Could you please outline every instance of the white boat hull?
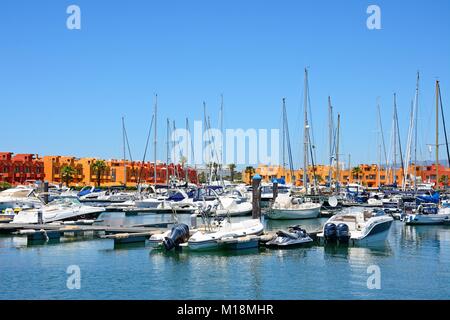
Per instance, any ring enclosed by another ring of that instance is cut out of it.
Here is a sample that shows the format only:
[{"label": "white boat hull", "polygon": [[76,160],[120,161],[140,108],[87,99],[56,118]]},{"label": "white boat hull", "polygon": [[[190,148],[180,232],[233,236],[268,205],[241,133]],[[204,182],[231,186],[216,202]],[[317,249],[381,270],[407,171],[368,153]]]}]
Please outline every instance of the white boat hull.
[{"label": "white boat hull", "polygon": [[267,218],[277,220],[301,219],[307,219],[318,218],[320,214],[320,207],[316,208],[304,209],[300,210],[296,209],[289,210],[291,209],[273,209],[269,212],[266,215]]},{"label": "white boat hull", "polygon": [[406,215],[405,220],[404,220],[407,225],[431,225],[442,224],[446,221],[450,221],[450,214],[426,214],[428,215],[422,214],[412,214],[407,216]]}]

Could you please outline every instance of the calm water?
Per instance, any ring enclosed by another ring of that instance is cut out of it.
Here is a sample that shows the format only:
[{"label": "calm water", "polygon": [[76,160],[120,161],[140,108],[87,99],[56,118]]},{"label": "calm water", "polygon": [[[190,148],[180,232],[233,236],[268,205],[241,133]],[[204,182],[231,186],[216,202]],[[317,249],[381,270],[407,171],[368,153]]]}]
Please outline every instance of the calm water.
[{"label": "calm water", "polygon": [[[396,220],[391,229],[387,244],[381,247],[371,248],[356,247],[342,248],[314,246],[307,248],[284,250],[254,249],[237,253],[164,253],[152,251],[147,246],[133,246],[115,248],[112,240],[65,241],[55,244],[27,246],[27,238],[4,236],[0,237],[0,299],[450,299],[450,227],[440,226],[409,227]],[[122,213],[105,213],[101,217],[110,224],[123,225],[170,220],[170,215],[156,215],[125,218]],[[68,265],[79,265],[81,272],[81,289],[69,290],[66,285],[68,276],[66,272]],[[371,265],[378,265],[381,271],[381,289],[367,289],[368,274],[366,269]],[[307,230],[317,230],[326,219],[300,221]],[[267,229],[276,230],[293,224],[293,222],[283,222],[267,221]],[[190,216],[180,216],[181,221],[188,221]]]}]

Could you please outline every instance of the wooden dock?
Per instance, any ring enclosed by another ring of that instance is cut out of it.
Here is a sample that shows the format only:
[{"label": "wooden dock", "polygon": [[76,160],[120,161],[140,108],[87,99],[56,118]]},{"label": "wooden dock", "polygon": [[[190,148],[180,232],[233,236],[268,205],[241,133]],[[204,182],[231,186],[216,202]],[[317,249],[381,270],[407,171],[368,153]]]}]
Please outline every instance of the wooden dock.
[{"label": "wooden dock", "polygon": [[63,237],[83,236],[90,233],[99,238],[104,239],[113,239],[115,244],[145,242],[151,235],[165,232],[170,225],[174,224],[174,222],[165,222],[163,223],[147,224],[143,225],[121,226],[98,225],[56,224],[34,224],[8,223],[0,224],[0,233],[5,234],[10,234],[26,236],[30,242],[41,241],[58,240]]}]

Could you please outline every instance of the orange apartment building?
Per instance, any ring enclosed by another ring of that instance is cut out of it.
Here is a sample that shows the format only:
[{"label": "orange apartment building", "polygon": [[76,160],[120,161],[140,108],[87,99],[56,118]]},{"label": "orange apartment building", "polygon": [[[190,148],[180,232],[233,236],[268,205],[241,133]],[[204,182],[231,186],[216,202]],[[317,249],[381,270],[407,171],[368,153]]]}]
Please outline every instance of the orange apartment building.
[{"label": "orange apartment building", "polygon": [[[95,185],[97,182],[97,175],[91,166],[95,161],[100,159],[92,158],[78,158],[70,156],[45,156],[40,159],[37,155],[29,154],[20,154],[14,155],[10,152],[0,152],[0,182],[6,182],[12,185],[22,184],[36,180],[45,181],[58,184],[63,183],[61,171],[64,166],[71,166],[75,171],[70,184],[78,186]],[[101,186],[115,186],[119,185],[136,186],[139,180],[143,183],[154,184],[154,164],[149,162],[133,162],[132,161],[114,160],[106,160],[106,169],[101,173]],[[157,163],[156,168],[156,184],[166,184],[168,177],[175,176],[183,179],[187,172],[178,164],[173,164]],[[196,170],[188,168],[188,178],[191,183],[198,183]]]},{"label": "orange apartment building", "polygon": [[[155,183],[154,174],[154,164],[150,162],[130,161],[126,161],[113,159],[111,160],[105,160],[106,167],[100,177],[100,182],[102,186],[116,186],[120,185],[137,186],[138,182],[151,184]],[[44,156],[45,175],[45,179],[54,183],[63,183],[60,173],[62,168],[67,165],[75,169],[76,173],[73,177],[71,184],[79,186],[94,185],[97,183],[97,174],[92,166],[94,162],[101,159],[91,158],[81,158],[58,156]],[[164,163],[156,163],[156,184],[166,184],[168,177],[175,176],[181,178],[185,178],[185,171],[180,164],[169,164],[168,166]],[[188,168],[188,177],[190,182],[197,183],[197,172],[191,168]]]},{"label": "orange apartment building", "polygon": [[[379,185],[385,185],[392,184],[394,180],[394,170],[387,170],[382,167],[378,171],[378,165],[374,164],[361,164],[351,169],[340,169],[339,176],[339,180],[341,184],[358,183],[368,187],[376,187]],[[253,174],[258,173],[264,182],[269,182],[273,179],[285,178],[286,183],[292,183],[291,174],[290,170],[279,166],[275,166],[259,165],[253,173],[246,169],[242,173],[244,183],[250,183]],[[412,180],[415,171],[417,173],[417,182],[432,183],[436,183],[436,166],[433,164],[428,166],[412,166],[408,171]],[[328,165],[318,165],[313,168],[311,165],[308,169],[308,181],[314,181],[314,175],[320,185],[328,182],[330,171]],[[446,180],[450,185],[450,168],[439,165],[439,185],[444,186]],[[303,169],[298,170],[294,170],[295,181],[296,185],[302,185],[303,173]],[[395,172],[395,177],[398,185],[402,186],[404,178],[403,170],[399,168]],[[333,167],[331,171],[332,177],[332,181],[336,181],[337,176],[336,167]],[[443,182],[442,177],[447,177]]]}]

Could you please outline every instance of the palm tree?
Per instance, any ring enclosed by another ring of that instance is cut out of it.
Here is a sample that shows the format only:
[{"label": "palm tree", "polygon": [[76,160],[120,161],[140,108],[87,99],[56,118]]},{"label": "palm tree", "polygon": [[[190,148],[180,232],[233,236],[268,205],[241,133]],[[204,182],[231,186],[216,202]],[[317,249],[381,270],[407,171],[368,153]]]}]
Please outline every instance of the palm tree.
[{"label": "palm tree", "polygon": [[444,187],[447,187],[449,183],[449,177],[446,175],[442,175],[441,177],[440,175],[439,182],[440,183],[442,183]]},{"label": "palm tree", "polygon": [[360,167],[358,165],[356,168],[355,166],[352,170],[352,174],[353,176],[357,176],[357,179],[360,180],[360,178],[362,171]]},{"label": "palm tree", "polygon": [[76,173],[76,168],[75,170],[72,166],[66,165],[64,165],[61,169],[61,177],[62,179],[65,183],[68,188],[70,183],[72,181],[74,176]]},{"label": "palm tree", "polygon": [[255,172],[255,169],[251,166],[247,166],[245,170],[245,173],[249,175],[250,180],[251,180]]},{"label": "palm tree", "polygon": [[98,160],[94,162],[91,167],[94,173],[96,174],[97,178],[97,186],[100,187],[101,181],[101,177],[104,171],[106,170],[107,166],[104,160]]},{"label": "palm tree", "polygon": [[314,178],[319,184],[323,182],[323,179],[321,175],[316,174],[315,173]]},{"label": "palm tree", "polygon": [[234,180],[235,170],[236,166],[233,162],[232,164],[229,164],[228,167],[230,171],[231,181],[232,183]]}]

